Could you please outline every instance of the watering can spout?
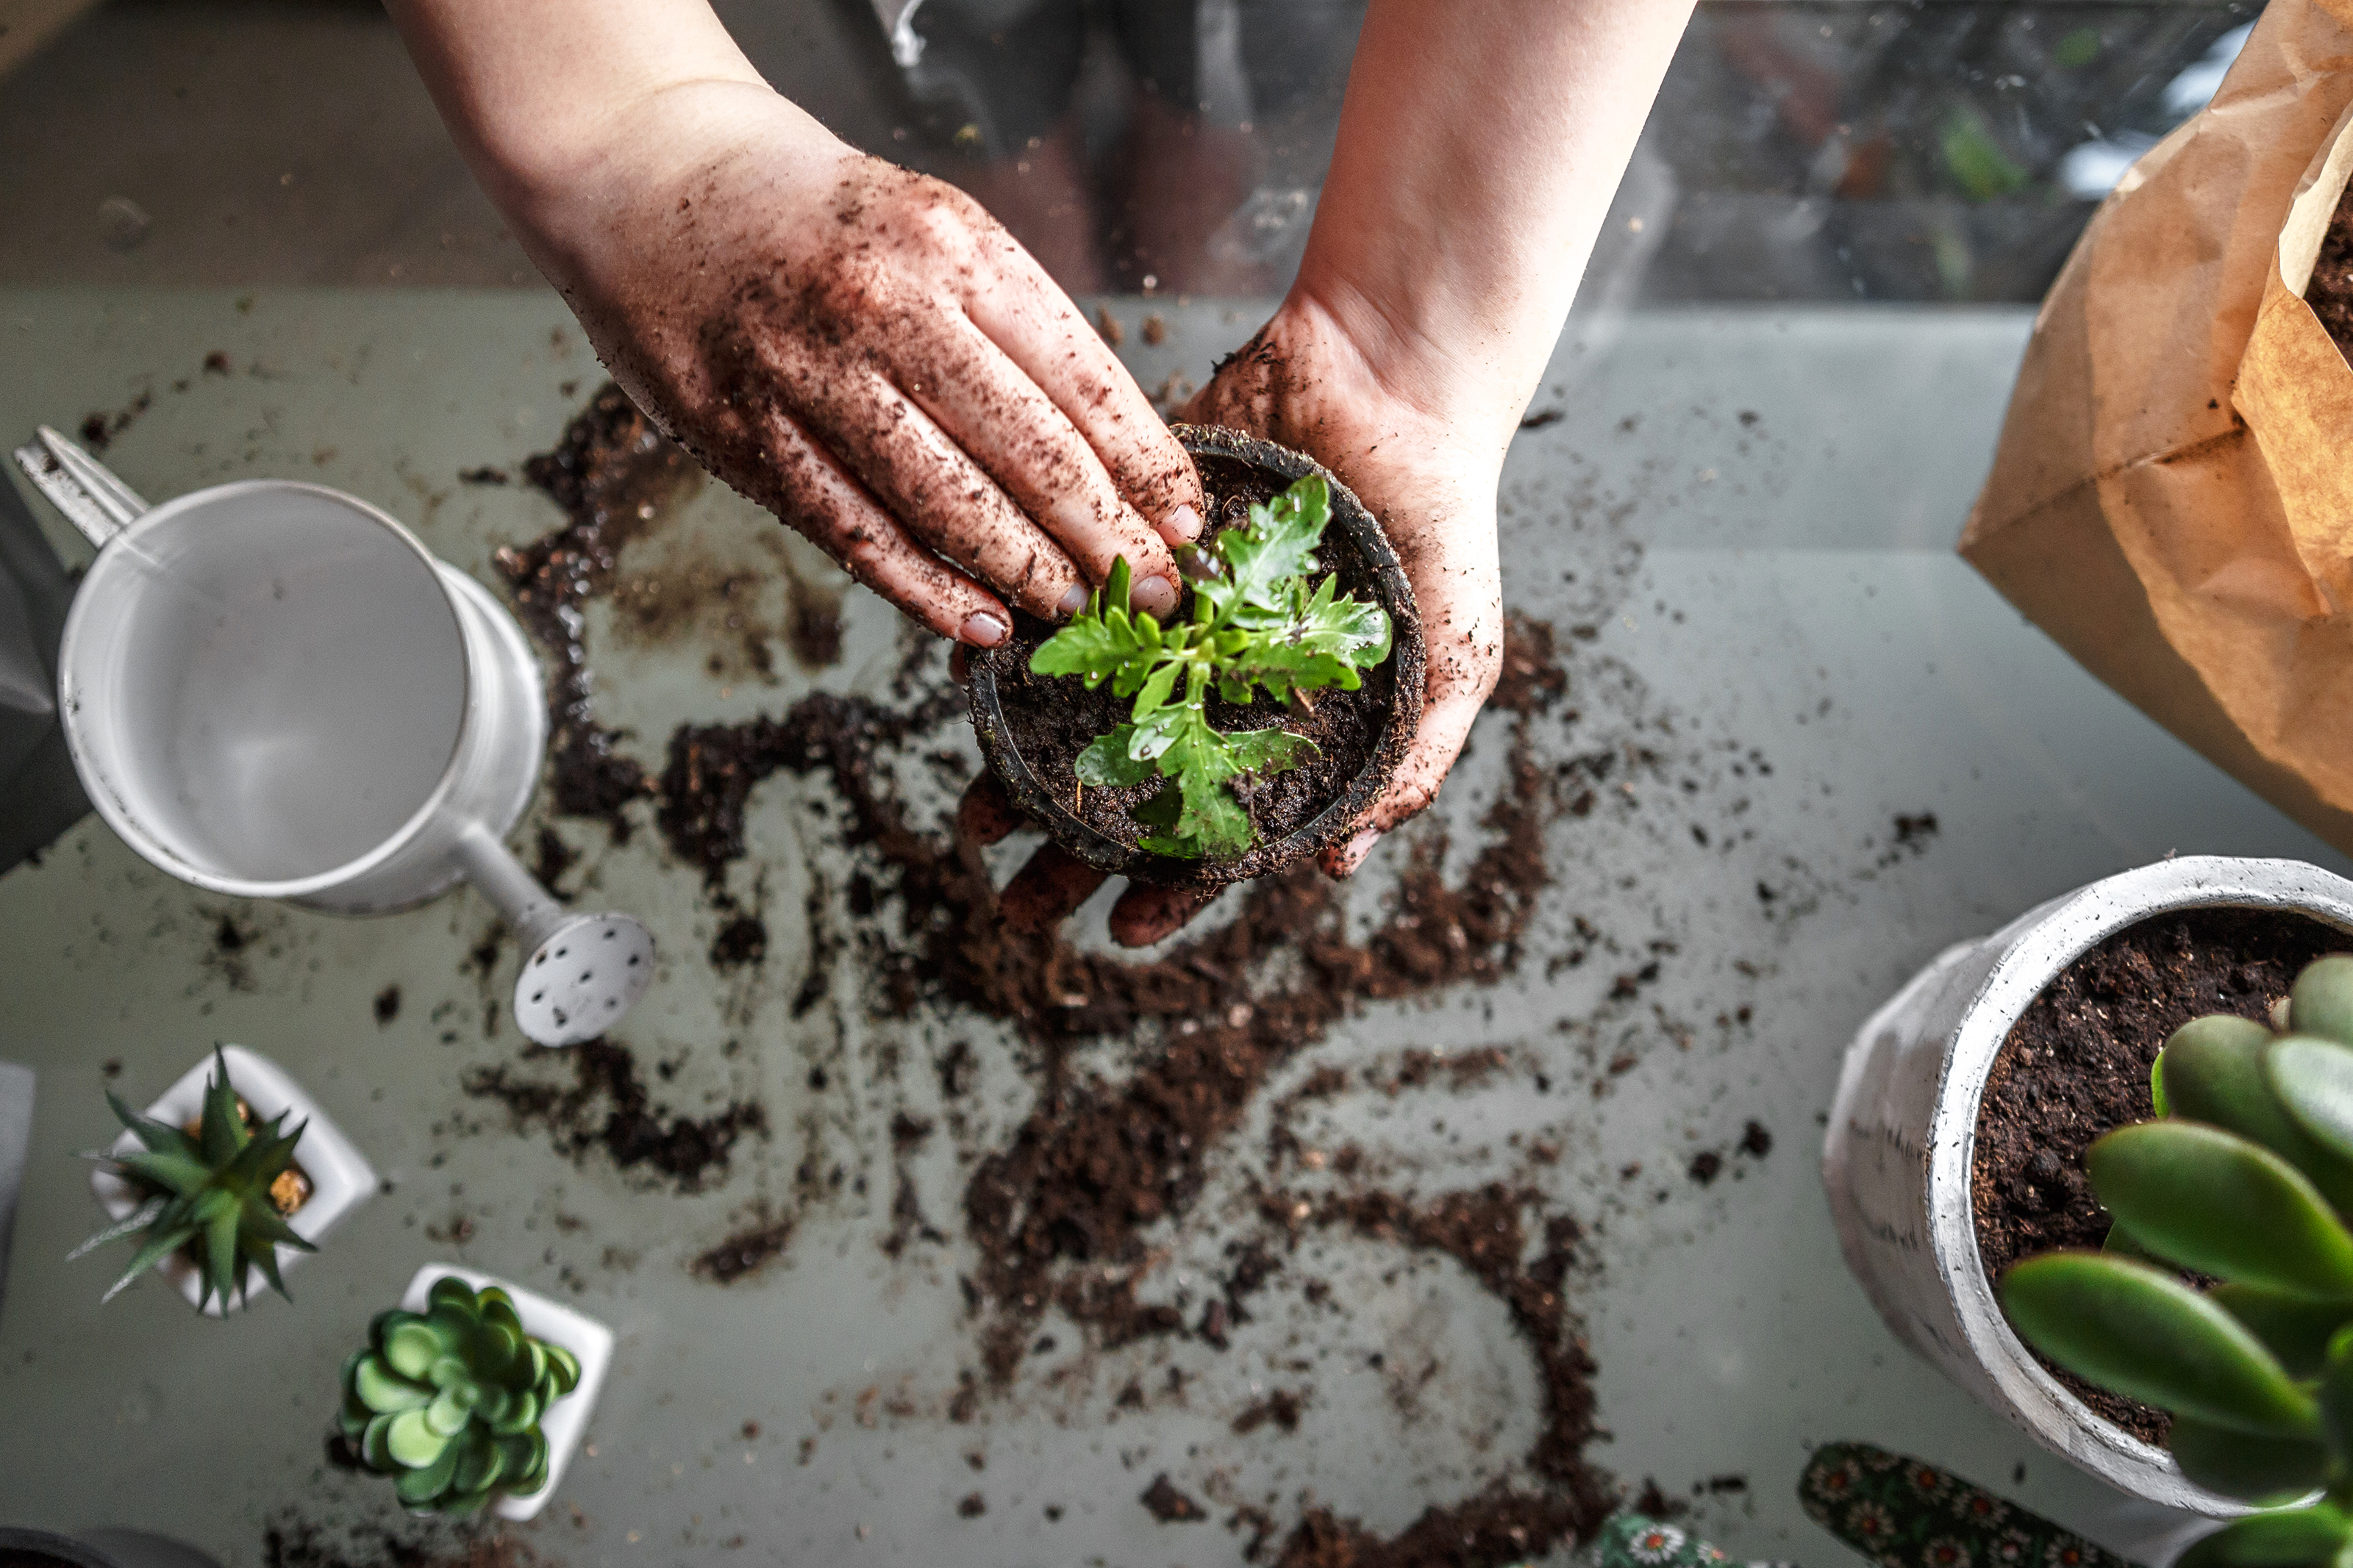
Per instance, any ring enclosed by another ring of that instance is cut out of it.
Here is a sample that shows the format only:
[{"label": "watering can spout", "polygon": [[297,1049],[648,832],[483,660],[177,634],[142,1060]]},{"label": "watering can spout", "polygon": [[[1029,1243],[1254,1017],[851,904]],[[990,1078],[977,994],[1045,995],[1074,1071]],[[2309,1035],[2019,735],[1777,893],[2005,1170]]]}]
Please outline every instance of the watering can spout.
[{"label": "watering can spout", "polygon": [[521,1032],[539,1045],[565,1047],[598,1037],[622,1020],[653,978],[654,942],[649,929],[633,916],[614,912],[577,913],[563,906],[482,824],[469,824],[459,837],[456,857],[470,882],[499,910],[517,936],[524,956],[513,995],[513,1014]]}]

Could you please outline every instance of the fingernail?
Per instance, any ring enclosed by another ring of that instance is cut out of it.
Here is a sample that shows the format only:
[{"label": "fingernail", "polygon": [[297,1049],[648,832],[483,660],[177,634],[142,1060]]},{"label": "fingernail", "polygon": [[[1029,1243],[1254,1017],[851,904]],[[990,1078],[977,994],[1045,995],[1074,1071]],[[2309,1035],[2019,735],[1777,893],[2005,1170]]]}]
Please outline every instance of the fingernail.
[{"label": "fingernail", "polygon": [[1006,622],[992,614],[976,612],[965,618],[959,631],[963,641],[982,647],[993,647],[1004,641],[1010,628]]},{"label": "fingernail", "polygon": [[1345,842],[1339,856],[1342,875],[1348,875],[1356,870],[1381,837],[1380,830],[1366,828],[1361,830]]},{"label": "fingernail", "polygon": [[1180,504],[1167,517],[1166,528],[1183,541],[1189,542],[1198,538],[1202,525],[1198,512],[1190,504]]},{"label": "fingernail", "polygon": [[1078,584],[1071,586],[1059,601],[1058,608],[1063,616],[1073,616],[1085,607],[1091,595],[1091,590],[1083,584]]},{"label": "fingernail", "polygon": [[1156,574],[1141,579],[1131,590],[1131,604],[1156,617],[1173,609],[1176,601],[1176,591],[1166,577]]}]

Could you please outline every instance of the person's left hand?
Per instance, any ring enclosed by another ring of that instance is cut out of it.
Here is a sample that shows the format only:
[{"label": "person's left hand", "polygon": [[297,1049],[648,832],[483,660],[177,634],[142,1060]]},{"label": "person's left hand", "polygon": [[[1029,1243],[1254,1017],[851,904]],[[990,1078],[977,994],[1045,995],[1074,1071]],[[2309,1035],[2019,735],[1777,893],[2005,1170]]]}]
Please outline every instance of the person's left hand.
[{"label": "person's left hand", "polygon": [[[1380,521],[1414,588],[1429,652],[1423,715],[1414,740],[1389,786],[1359,819],[1350,837],[1324,852],[1318,863],[1332,877],[1351,875],[1383,835],[1421,811],[1433,800],[1500,672],[1503,634],[1494,501],[1504,445],[1475,433],[1485,421],[1450,419],[1446,407],[1451,366],[1419,361],[1388,339],[1371,352],[1311,297],[1297,289],[1276,315],[1178,415],[1185,422],[1231,426],[1313,455],[1351,489]],[[1094,893],[1107,875],[1050,842],[1032,856],[1001,894],[1000,914],[1009,924],[1039,931],[1060,922]],[[1204,896],[1132,880],[1110,912],[1111,933],[1122,945],[1146,946],[1176,931],[1208,901]],[[977,845],[994,844],[1019,826],[1021,816],[992,775],[984,773],[959,804],[957,832]]]}]

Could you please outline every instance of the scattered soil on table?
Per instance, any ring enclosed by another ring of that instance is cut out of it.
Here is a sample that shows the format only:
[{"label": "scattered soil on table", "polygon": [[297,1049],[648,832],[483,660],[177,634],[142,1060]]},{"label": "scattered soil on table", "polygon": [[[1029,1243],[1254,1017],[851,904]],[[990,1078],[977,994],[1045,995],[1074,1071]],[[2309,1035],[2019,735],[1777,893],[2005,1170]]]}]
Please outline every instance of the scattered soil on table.
[{"label": "scattered soil on table", "polygon": [[758,915],[746,913],[734,916],[723,924],[713,939],[709,955],[714,967],[723,970],[733,970],[757,963],[765,957],[768,937],[767,927]]},{"label": "scattered soil on table", "polygon": [[380,1027],[387,1026],[398,1017],[402,1003],[401,987],[396,984],[390,984],[378,993],[372,1003],[375,1020]]},{"label": "scattered soil on table", "polygon": [[717,1245],[698,1255],[690,1267],[692,1273],[721,1285],[728,1285],[754,1273],[783,1253],[796,1227],[790,1216],[777,1217],[762,1205],[750,1223]]},{"label": "scattered soil on table", "polygon": [[581,853],[572,847],[550,826],[542,824],[536,834],[533,874],[537,880],[561,901],[568,903],[571,896],[561,889],[559,882],[582,858]]},{"label": "scattered soil on table", "polygon": [[733,1147],[744,1133],[767,1131],[767,1115],[756,1100],[735,1100],[709,1117],[691,1118],[654,1106],[629,1049],[601,1039],[563,1048],[527,1047],[520,1054],[520,1061],[565,1060],[574,1068],[574,1084],[566,1087],[521,1078],[506,1064],[469,1068],[460,1079],[465,1093],[504,1104],[518,1126],[543,1125],[552,1133],[556,1149],[576,1159],[599,1149],[624,1171],[644,1164],[684,1191],[697,1191],[725,1172]]},{"label": "scattered soil on table", "polygon": [[1141,1504],[1161,1523],[1198,1521],[1208,1518],[1208,1512],[1197,1500],[1176,1487],[1167,1472],[1161,1472],[1140,1497]]},{"label": "scattered soil on table", "polygon": [[2348,186],[2329,223],[2305,292],[2305,300],[2349,362],[2353,362],[2353,186]]},{"label": "scattered soil on table", "polygon": [[[1130,815],[1162,790],[1161,778],[1122,788],[1079,788],[1072,769],[1085,747],[1127,721],[1134,699],[1117,697],[1107,684],[1090,691],[1078,677],[1037,675],[1029,670],[1029,657],[1057,628],[1018,612],[1014,635],[1006,647],[988,655],[1008,736],[1043,787],[1090,826],[1118,843],[1133,846],[1150,831]],[[1286,705],[1265,700],[1237,706],[1213,695],[1207,703],[1207,721],[1223,733],[1282,726],[1315,743],[1317,757],[1298,768],[1256,779],[1235,792],[1253,819],[1261,843],[1275,843],[1314,820],[1375,758],[1393,700],[1395,658],[1364,673],[1356,691],[1328,689]],[[1215,532],[1247,523],[1249,505],[1269,501],[1282,487],[1275,477],[1229,458],[1209,453],[1197,458]],[[1333,530],[1320,547],[1317,579],[1336,574],[1340,592],[1375,603],[1373,574],[1345,537]],[[1191,615],[1192,595],[1188,587],[1176,608],[1176,618]]]},{"label": "scattered soil on table", "polygon": [[1246,1436],[1263,1426],[1271,1425],[1285,1435],[1296,1431],[1308,1397],[1304,1391],[1279,1390],[1263,1399],[1253,1403],[1236,1416],[1229,1427],[1238,1436]]},{"label": "scattered soil on table", "polygon": [[[2166,915],[2129,926],[2075,960],[2032,1002],[2013,1026],[1990,1070],[1978,1116],[1970,1189],[1979,1252],[1989,1274],[1995,1277],[2021,1258],[2057,1247],[2100,1247],[2110,1226],[2084,1173],[2084,1152],[2101,1133],[2154,1115],[2148,1072],[2167,1037],[2192,1018],[2217,1012],[2262,1020],[2312,958],[2353,945],[2344,934],[2303,916],[2219,908]],[[2163,1414],[2090,1385],[2045,1361],[2056,1375],[2099,1415],[2151,1442],[2161,1442],[2169,1420]]]},{"label": "scattered soil on table", "polygon": [[607,384],[570,424],[557,447],[525,463],[526,478],[562,507],[567,524],[523,546],[500,549],[493,562],[509,584],[516,613],[550,658],[551,776],[555,810],[606,821],[616,842],[627,842],[630,828],[623,808],[648,791],[641,768],[612,749],[616,732],[595,722],[592,679],[584,641],[586,601],[609,589],[621,548],[699,485],[702,471],[652,425],[617,387]]},{"label": "scattered soil on table", "polygon": [[[1484,841],[1458,883],[1448,884],[1430,842],[1405,870],[1392,912],[1363,943],[1346,939],[1335,885],[1306,867],[1250,884],[1233,921],[1148,961],[1078,952],[1058,932],[1017,932],[997,919],[995,892],[976,848],[913,828],[874,768],[874,753],[945,716],[939,695],[898,714],[857,699],[813,693],[778,720],[681,730],[673,737],[657,819],[671,850],[717,886],[744,849],[743,808],[753,784],[774,772],[828,773],[847,809],[846,842],[871,847],[900,904],[895,942],[885,930],[868,953],[880,1006],[904,1015],[928,996],[1012,1023],[1043,1053],[1039,1104],[1007,1145],[977,1162],[965,1193],[966,1228],[979,1258],[970,1291],[987,1317],[980,1336],[987,1381],[1002,1387],[1032,1350],[1037,1322],[1050,1306],[1093,1331],[1102,1347],[1188,1332],[1214,1345],[1275,1260],[1238,1268],[1231,1299],[1214,1300],[1193,1328],[1173,1306],[1137,1300],[1134,1285],[1149,1269],[1144,1230],[1187,1209],[1203,1186],[1207,1156],[1232,1131],[1271,1072],[1368,1000],[1403,997],[1509,973],[1547,877],[1542,835],[1577,781],[1536,763],[1528,725],[1564,687],[1530,657],[1503,793],[1483,821]],[[1313,1552],[1346,1547],[1360,1568],[1421,1563],[1493,1563],[1535,1555],[1599,1522],[1609,1507],[1606,1485],[1578,1457],[1592,1434],[1587,1363],[1559,1291],[1577,1226],[1529,1193],[1491,1191],[1413,1205],[1375,1194],[1326,1211],[1309,1204],[1280,1231],[1292,1243],[1299,1223],[1345,1224],[1455,1256],[1506,1304],[1546,1373],[1546,1423],[1526,1462],[1544,1489],[1526,1494],[1502,1482],[1426,1518],[1391,1543],[1323,1512],[1311,1515],[1286,1549],[1299,1563],[1344,1560]],[[1065,1059],[1072,1047],[1105,1036],[1138,1040],[1133,1071],[1121,1084],[1074,1080]],[[1524,1268],[1515,1244],[1531,1223],[1548,1248]],[[1285,953],[1285,978],[1269,979],[1262,959]]]},{"label": "scattered soil on table", "polygon": [[[504,1528],[478,1521],[426,1523],[402,1531],[370,1523],[330,1526],[288,1512],[275,1516],[264,1530],[262,1560],[267,1568],[560,1568],[561,1559],[543,1555]],[[388,1495],[389,1483],[380,1483]]]}]

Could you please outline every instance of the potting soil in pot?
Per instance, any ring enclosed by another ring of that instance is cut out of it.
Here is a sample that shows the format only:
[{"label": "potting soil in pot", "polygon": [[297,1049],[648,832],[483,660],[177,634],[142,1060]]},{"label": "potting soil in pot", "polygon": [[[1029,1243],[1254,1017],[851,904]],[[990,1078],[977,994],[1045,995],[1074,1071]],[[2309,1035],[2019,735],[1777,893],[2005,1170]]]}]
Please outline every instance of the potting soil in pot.
[{"label": "potting soil in pot", "polygon": [[[2263,1019],[2306,963],[2325,952],[2353,948],[2353,939],[2301,915],[2219,908],[2168,914],[2129,926],[2078,958],[2033,1001],[2013,1026],[1989,1072],[1978,1116],[1970,1188],[1978,1247],[1988,1275],[1996,1276],[2018,1260],[2058,1247],[2099,1248],[2110,1226],[2084,1175],[2084,1152],[2100,1134],[2154,1115],[2149,1070],[2168,1035],[2194,1017],[2218,1012]],[[2044,1360],[2043,1364],[2099,1415],[2152,1443],[2161,1442],[2169,1421],[2164,1414],[2094,1386]]]},{"label": "potting soil in pot", "polygon": [[[1000,667],[997,693],[1011,735],[1039,783],[1090,826],[1122,844],[1134,845],[1150,831],[1129,816],[1163,788],[1160,778],[1124,788],[1078,788],[1073,769],[1081,751],[1127,720],[1134,699],[1116,697],[1107,684],[1089,692],[1079,678],[1032,675],[1029,658],[1057,628],[1018,613],[1013,658]],[[1241,706],[1210,696],[1206,713],[1210,725],[1225,733],[1280,725],[1315,742],[1319,755],[1301,767],[1252,781],[1237,781],[1236,794],[1250,813],[1262,843],[1272,843],[1308,825],[1374,758],[1391,704],[1392,662],[1364,671],[1362,686],[1355,691],[1328,689],[1285,706],[1266,698]],[[1285,487],[1278,478],[1215,453],[1196,458],[1215,531],[1247,522],[1248,506],[1269,501]],[[1336,574],[1341,593],[1376,603],[1372,574],[1337,527],[1328,529],[1317,552],[1319,569],[1311,581]],[[1192,614],[1189,591],[1170,622]]]}]

